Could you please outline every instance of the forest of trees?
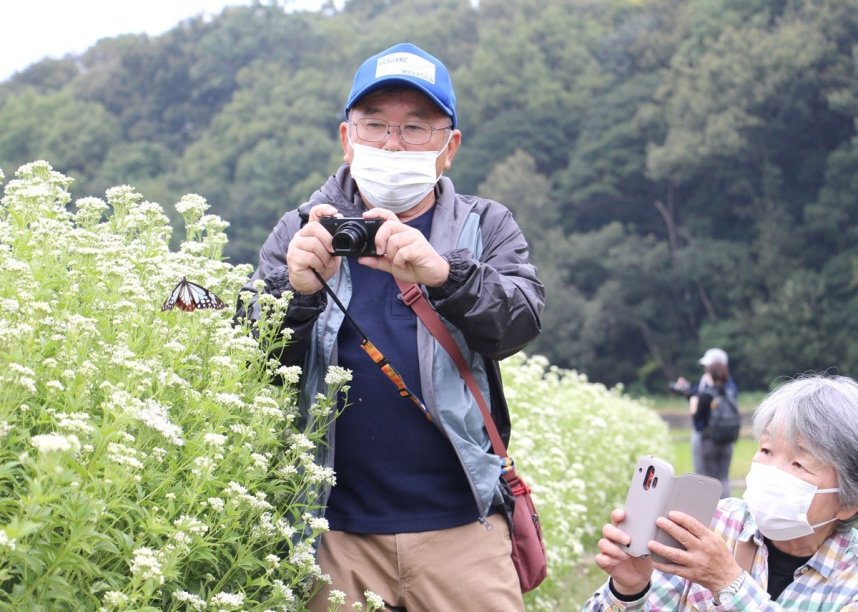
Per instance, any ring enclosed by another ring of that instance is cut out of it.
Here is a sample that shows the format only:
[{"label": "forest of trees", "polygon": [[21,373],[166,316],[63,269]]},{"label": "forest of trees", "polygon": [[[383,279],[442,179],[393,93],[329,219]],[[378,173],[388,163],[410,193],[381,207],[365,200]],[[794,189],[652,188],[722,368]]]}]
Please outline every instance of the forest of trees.
[{"label": "forest of trees", "polygon": [[464,142],[450,175],[460,191],[497,199],[510,206],[532,244],[532,255],[548,288],[543,334],[528,350],[604,383],[660,391],[677,375],[696,376],[701,352],[714,344],[729,351],[734,374],[742,388],[766,388],[776,377],[829,368],[858,375],[858,138],[858,0],[481,0],[476,7],[468,0],[349,0],[338,10],[330,3],[318,13],[288,12],[274,1],[229,8],[215,18],[187,20],[162,36],[129,35],[103,40],[79,56],[40,62],[0,84],[0,165],[9,179],[20,164],[42,158],[76,180],[73,196],[100,195],[111,185],[130,184],[168,209],[185,193],[201,193],[229,225],[231,262],[254,262],[258,247],[282,213],[304,201],[343,161],[336,131],[354,71],[363,58],[406,39],[445,60],[453,75]]}]

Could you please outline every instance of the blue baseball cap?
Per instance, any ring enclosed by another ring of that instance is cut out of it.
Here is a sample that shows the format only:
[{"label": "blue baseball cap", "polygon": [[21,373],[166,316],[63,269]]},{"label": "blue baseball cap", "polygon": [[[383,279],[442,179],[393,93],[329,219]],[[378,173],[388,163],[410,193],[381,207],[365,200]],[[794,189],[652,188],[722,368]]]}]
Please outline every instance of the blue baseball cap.
[{"label": "blue baseball cap", "polygon": [[449,72],[441,61],[411,43],[399,43],[371,57],[363,62],[355,74],[352,87],[345,105],[346,115],[360,98],[386,85],[399,84],[418,89],[435,102],[452,120],[452,127],[457,128],[456,99]]}]

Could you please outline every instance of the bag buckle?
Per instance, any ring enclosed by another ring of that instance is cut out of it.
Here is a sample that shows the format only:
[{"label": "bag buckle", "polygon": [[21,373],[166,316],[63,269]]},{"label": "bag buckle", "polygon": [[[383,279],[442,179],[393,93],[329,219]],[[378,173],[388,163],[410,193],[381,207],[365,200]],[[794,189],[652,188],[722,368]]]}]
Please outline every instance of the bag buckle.
[{"label": "bag buckle", "polygon": [[418,300],[422,297],[422,292],[420,288],[417,284],[411,284],[406,290],[401,293],[401,297],[404,304],[409,307]]},{"label": "bag buckle", "polygon": [[527,495],[531,493],[531,489],[521,478],[515,477],[513,481],[508,481],[512,494],[516,497]]}]

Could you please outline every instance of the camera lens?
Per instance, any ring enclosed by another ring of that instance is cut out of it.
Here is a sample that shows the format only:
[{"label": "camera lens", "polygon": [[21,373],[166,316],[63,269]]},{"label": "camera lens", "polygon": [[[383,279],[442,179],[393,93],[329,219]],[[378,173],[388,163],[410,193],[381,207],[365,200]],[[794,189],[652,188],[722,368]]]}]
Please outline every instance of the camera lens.
[{"label": "camera lens", "polygon": [[361,253],[365,248],[367,241],[367,233],[364,227],[359,223],[348,222],[341,225],[332,238],[332,245],[335,253],[342,254],[354,254]]}]

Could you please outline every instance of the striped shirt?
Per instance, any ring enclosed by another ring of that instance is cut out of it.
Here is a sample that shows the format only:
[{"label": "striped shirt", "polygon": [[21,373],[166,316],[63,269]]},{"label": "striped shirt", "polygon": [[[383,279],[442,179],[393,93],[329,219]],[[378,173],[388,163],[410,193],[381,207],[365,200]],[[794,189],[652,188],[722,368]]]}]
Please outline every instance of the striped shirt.
[{"label": "striped shirt", "polygon": [[638,601],[622,602],[612,595],[607,582],[584,604],[583,610],[594,612],[617,612],[625,610],[644,610],[648,612],[680,612],[696,610],[739,611],[763,611],[794,610],[826,612],[858,612],[858,529],[833,533],[807,562],[796,570],[793,582],[785,588],[776,601],[772,601],[767,591],[768,573],[768,551],[745,502],[736,498],[722,499],[712,521],[711,528],[722,536],[730,549],[735,552],[737,541],[748,541],[752,537],[757,549],[750,575],[754,580],[746,579],[733,599],[715,607],[712,594],[705,588],[680,577],[654,570],[650,589]]}]

